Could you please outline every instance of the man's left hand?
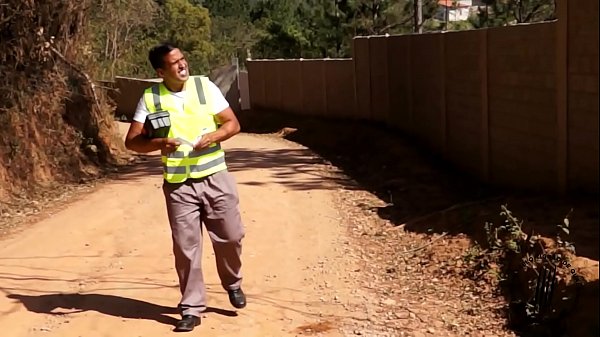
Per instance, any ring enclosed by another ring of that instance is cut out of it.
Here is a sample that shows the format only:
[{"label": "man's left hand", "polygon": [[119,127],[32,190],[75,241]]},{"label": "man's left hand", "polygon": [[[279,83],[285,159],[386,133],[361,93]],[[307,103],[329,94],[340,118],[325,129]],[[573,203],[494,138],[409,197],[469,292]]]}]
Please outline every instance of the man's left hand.
[{"label": "man's left hand", "polygon": [[208,147],[213,143],[214,143],[210,134],[205,134],[198,140],[197,141],[194,146],[194,150],[200,150]]}]

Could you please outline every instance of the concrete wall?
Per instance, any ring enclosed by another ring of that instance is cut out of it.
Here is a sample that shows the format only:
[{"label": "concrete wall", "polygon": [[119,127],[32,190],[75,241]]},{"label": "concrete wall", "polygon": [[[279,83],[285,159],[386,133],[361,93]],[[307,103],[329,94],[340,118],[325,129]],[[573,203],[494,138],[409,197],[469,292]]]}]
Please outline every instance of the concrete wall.
[{"label": "concrete wall", "polygon": [[112,94],[113,98],[117,104],[115,114],[116,117],[126,116],[127,120],[132,120],[138,101],[142,96],[145,89],[151,86],[155,83],[162,81],[161,79],[141,79],[121,77],[115,77],[115,83],[114,87],[118,90]]},{"label": "concrete wall", "polygon": [[511,30],[493,29],[488,31],[488,93],[490,173],[491,180],[500,184],[542,188],[555,184],[558,178],[557,161],[556,74],[556,23],[515,26]]},{"label": "concrete wall", "polygon": [[[116,102],[115,115],[118,118],[124,115],[129,122],[132,118],[139,100],[143,94],[144,90],[153,84],[162,81],[161,79],[144,79],[120,77],[116,76],[114,82],[97,82],[107,91],[108,95]],[[237,113],[250,108],[250,97],[248,81],[248,75],[247,71],[240,71],[239,76],[231,85],[228,91],[223,94],[229,103],[231,108]]]},{"label": "concrete wall", "polygon": [[354,39],[353,59],[338,60],[256,60],[248,62],[250,103],[253,109],[266,109],[292,113],[373,120],[386,123],[413,136],[457,166],[493,184],[524,189],[553,191],[580,190],[597,193],[599,185],[598,108],[598,0],[558,1],[556,22],[467,31],[414,35],[358,37]]},{"label": "concrete wall", "polygon": [[446,75],[444,80],[445,110],[445,149],[447,157],[462,169],[472,174],[485,175],[483,155],[482,151],[484,146],[482,141],[485,133],[482,127],[484,120],[484,115],[487,111],[487,102],[485,96],[487,89],[485,82],[487,61],[486,56],[487,42],[486,44],[487,31],[480,31],[475,34],[468,32],[459,32],[455,34],[445,35],[445,55],[443,63]]},{"label": "concrete wall", "polygon": [[567,47],[564,51],[568,66],[564,75],[568,92],[568,96],[565,116],[561,116],[568,127],[566,131],[567,135],[566,153],[567,163],[567,182],[570,187],[587,190],[591,187],[598,188],[599,146],[598,65],[598,34],[599,4],[597,0],[587,0],[583,1],[568,1],[568,18],[567,25],[562,30]]},{"label": "concrete wall", "polygon": [[238,84],[239,88],[240,96],[240,100],[241,110],[249,110],[250,108],[249,84],[248,81],[248,72],[246,71],[240,71],[239,74]]},{"label": "concrete wall", "polygon": [[354,62],[350,59],[324,59],[320,60],[274,60],[252,61],[247,62],[250,99],[250,104],[253,109],[275,109],[291,113],[318,116],[341,117],[351,117],[356,115],[354,76]]}]

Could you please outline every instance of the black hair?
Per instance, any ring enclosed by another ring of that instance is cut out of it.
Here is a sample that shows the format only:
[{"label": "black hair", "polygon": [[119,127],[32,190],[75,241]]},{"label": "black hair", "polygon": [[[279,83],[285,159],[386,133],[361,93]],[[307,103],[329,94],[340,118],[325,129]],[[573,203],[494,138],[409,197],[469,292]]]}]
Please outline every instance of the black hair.
[{"label": "black hair", "polygon": [[167,42],[159,44],[150,49],[148,56],[148,58],[152,66],[155,70],[164,66],[164,56],[171,52],[173,50],[178,48],[174,44]]}]

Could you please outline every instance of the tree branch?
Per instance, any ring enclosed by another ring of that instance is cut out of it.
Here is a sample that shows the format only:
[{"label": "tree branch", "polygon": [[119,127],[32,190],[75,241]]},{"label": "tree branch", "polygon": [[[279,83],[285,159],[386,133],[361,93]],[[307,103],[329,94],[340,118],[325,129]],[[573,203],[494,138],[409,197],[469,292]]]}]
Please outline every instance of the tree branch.
[{"label": "tree branch", "polygon": [[401,26],[413,20],[413,18],[411,17],[409,17],[403,21],[398,23],[394,23],[386,26],[379,30],[379,33],[383,33],[388,30],[394,28],[398,26]]},{"label": "tree branch", "polygon": [[526,17],[523,22],[529,22],[533,16],[534,15],[536,14],[539,9],[540,9],[542,5],[540,4],[536,4],[532,10]]},{"label": "tree branch", "polygon": [[58,57],[66,64],[82,76],[90,87],[93,97],[94,103],[100,111],[100,105],[95,86],[90,76],[80,68],[70,61],[61,53],[54,47],[50,45],[49,50],[53,53]]},{"label": "tree branch", "polygon": [[6,17],[1,21],[0,22],[0,26],[4,25],[4,24],[9,22],[15,15],[14,13]]}]

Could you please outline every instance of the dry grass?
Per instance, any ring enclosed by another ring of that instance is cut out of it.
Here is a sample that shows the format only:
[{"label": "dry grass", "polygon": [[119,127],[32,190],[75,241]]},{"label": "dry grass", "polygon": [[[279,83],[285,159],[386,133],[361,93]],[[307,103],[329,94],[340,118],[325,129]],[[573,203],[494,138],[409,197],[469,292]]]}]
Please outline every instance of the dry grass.
[{"label": "dry grass", "polygon": [[67,0],[60,1],[46,0],[6,0],[0,6],[0,124],[0,189],[0,200],[7,201],[16,197],[22,197],[52,186],[56,183],[78,183],[98,175],[103,165],[112,164],[116,155],[123,149],[113,138],[111,109],[106,100],[96,92],[87,75],[87,69],[77,65],[84,54],[88,0],[81,1]]}]

